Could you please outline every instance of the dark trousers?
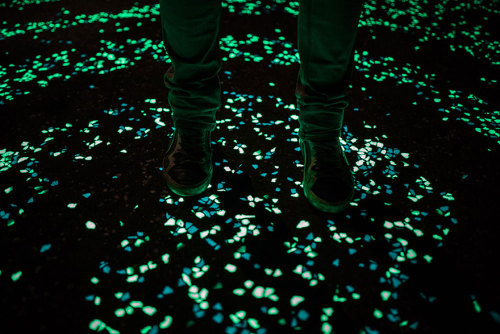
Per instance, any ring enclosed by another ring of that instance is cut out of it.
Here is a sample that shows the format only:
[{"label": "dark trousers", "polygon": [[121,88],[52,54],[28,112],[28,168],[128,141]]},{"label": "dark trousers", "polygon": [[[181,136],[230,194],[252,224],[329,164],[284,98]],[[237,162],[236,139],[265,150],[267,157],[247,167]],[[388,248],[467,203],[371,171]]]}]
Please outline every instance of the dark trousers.
[{"label": "dark trousers", "polygon": [[[300,0],[298,20],[298,46],[300,61],[300,67],[297,77],[295,94],[299,111],[300,135],[304,138],[340,136],[344,110],[348,104],[346,93],[352,74],[354,65],[354,44],[363,0]],[[160,7],[162,27],[162,37],[167,52],[173,64],[164,75],[164,83],[169,88],[168,99],[171,108],[175,127],[194,127],[213,130],[215,126],[216,112],[221,106],[221,88],[218,75],[222,64],[219,47],[219,29],[221,13],[221,0],[160,0]]]}]

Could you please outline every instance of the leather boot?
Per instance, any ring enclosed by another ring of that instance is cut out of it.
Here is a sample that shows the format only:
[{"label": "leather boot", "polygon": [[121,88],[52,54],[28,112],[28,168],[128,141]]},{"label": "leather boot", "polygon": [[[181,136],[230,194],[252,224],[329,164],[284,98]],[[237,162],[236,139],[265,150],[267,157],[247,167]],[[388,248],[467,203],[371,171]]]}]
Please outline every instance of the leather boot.
[{"label": "leather boot", "polygon": [[210,183],[213,172],[211,144],[211,130],[185,129],[175,129],[171,142],[163,161],[163,174],[171,191],[180,196],[192,196],[197,195],[205,191]]},{"label": "leather boot", "polygon": [[300,138],[299,141],[302,154],[304,158],[304,169],[303,188],[306,197],[312,205],[320,211],[332,213],[337,213],[343,210],[348,206],[354,195],[354,180],[338,137],[331,139],[310,139]]}]

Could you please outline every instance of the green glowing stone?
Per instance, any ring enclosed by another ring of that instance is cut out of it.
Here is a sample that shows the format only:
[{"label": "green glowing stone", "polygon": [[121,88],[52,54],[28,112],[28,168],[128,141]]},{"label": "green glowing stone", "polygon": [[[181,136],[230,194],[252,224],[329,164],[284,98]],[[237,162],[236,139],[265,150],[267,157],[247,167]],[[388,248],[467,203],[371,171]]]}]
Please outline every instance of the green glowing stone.
[{"label": "green glowing stone", "polygon": [[323,312],[329,317],[333,314],[334,311],[333,308],[329,307],[331,308],[323,308]]},{"label": "green glowing stone", "polygon": [[225,267],[226,270],[232,273],[236,271],[237,267],[235,265],[231,264],[227,264]]},{"label": "green glowing stone", "polygon": [[278,314],[279,312],[279,311],[276,307],[272,307],[268,310],[268,314],[273,315]]},{"label": "green glowing stone", "polygon": [[313,277],[312,276],[311,272],[308,271],[304,273],[303,272],[302,277],[305,279],[309,280]]},{"label": "green glowing stone", "polygon": [[323,334],[330,334],[332,331],[332,326],[328,323],[324,322],[321,329]]},{"label": "green glowing stone", "polygon": [[374,317],[379,319],[383,317],[383,313],[380,310],[376,309],[375,309],[373,313]]},{"label": "green glowing stone", "polygon": [[391,292],[389,291],[385,291],[385,290],[381,292],[381,294],[382,300],[386,301],[390,298],[391,294]]},{"label": "green glowing stone", "polygon": [[125,314],[125,310],[121,308],[117,309],[115,312],[115,316],[118,317],[123,317]]},{"label": "green glowing stone", "polygon": [[290,302],[291,306],[295,307],[296,306],[302,302],[303,302],[305,298],[301,296],[296,295],[294,296],[290,299]]},{"label": "green glowing stone", "polygon": [[253,328],[255,329],[260,328],[259,324],[257,320],[253,318],[249,318],[248,321],[249,325]]},{"label": "green glowing stone", "polygon": [[400,238],[397,238],[396,240],[401,243],[402,246],[407,246],[408,242],[404,239]]},{"label": "green glowing stone", "polygon": [[333,296],[333,301],[336,302],[342,302],[340,303],[347,301],[347,298],[343,297],[340,297],[336,295]]},{"label": "green glowing stone", "polygon": [[67,207],[72,209],[76,207],[77,205],[77,203],[69,203],[67,206]]},{"label": "green glowing stone", "polygon": [[156,308],[155,308],[151,306],[146,306],[142,308],[143,312],[148,315],[151,316],[155,314],[157,312]]},{"label": "green glowing stone", "polygon": [[183,273],[182,276],[183,281],[189,286],[191,285],[191,280],[189,276],[187,274]]},{"label": "green glowing stone", "polygon": [[22,271],[19,271],[13,274],[12,275],[11,277],[12,281],[16,281],[21,277],[22,273]]},{"label": "green glowing stone", "polygon": [[233,322],[234,323],[239,323],[240,321],[240,320],[236,315],[232,314],[230,314],[229,317]]},{"label": "green glowing stone", "polygon": [[481,312],[481,308],[477,301],[478,300],[473,300],[473,302],[474,308],[477,313]]},{"label": "green glowing stone", "polygon": [[208,294],[208,290],[205,288],[203,288],[200,292],[200,299],[201,297],[204,301],[206,299]]},{"label": "green glowing stone", "polygon": [[244,282],[245,287],[248,289],[252,288],[252,287],[254,284],[254,282],[250,280],[248,280]]},{"label": "green glowing stone", "polygon": [[171,325],[172,321],[172,317],[167,315],[166,317],[165,315],[164,321],[159,324],[159,327],[163,329],[166,328],[167,328]]},{"label": "green glowing stone", "polygon": [[152,328],[152,326],[147,326],[143,328],[140,331],[141,334],[145,334],[149,333]]},{"label": "green glowing stone", "polygon": [[86,228],[89,229],[94,229],[96,228],[96,224],[95,223],[91,221],[87,221],[86,224]]},{"label": "green glowing stone", "polygon": [[137,281],[139,277],[136,273],[135,275],[132,275],[126,278],[127,282],[132,283]]},{"label": "green glowing stone", "polygon": [[264,294],[264,288],[260,286],[258,286],[253,290],[252,295],[256,298],[263,298]]},{"label": "green glowing stone", "polygon": [[143,307],[143,303],[140,301],[132,301],[130,302],[130,306],[131,306],[135,308],[141,308]]},{"label": "green glowing stone", "polygon": [[169,257],[171,256],[167,253],[163,255],[162,256],[162,260],[166,265],[169,261]]},{"label": "green glowing stone", "polygon": [[305,228],[309,226],[311,224],[308,221],[302,220],[298,223],[297,228],[300,229]]},{"label": "green glowing stone", "polygon": [[423,233],[422,231],[418,229],[414,229],[413,231],[416,235],[416,236],[420,237],[424,234]]},{"label": "green glowing stone", "polygon": [[400,270],[396,268],[392,267],[391,267],[387,270],[393,274],[399,274],[400,272]]},{"label": "green glowing stone", "polygon": [[406,258],[412,259],[416,257],[417,256],[416,252],[412,249],[409,249],[407,252],[406,256],[408,257]]},{"label": "green glowing stone", "polygon": [[205,310],[209,308],[209,303],[206,301],[204,301],[199,304],[201,309]]},{"label": "green glowing stone", "polygon": [[105,328],[105,324],[101,321],[97,319],[95,319],[90,322],[89,327],[90,329],[96,331],[100,331],[104,329]]}]

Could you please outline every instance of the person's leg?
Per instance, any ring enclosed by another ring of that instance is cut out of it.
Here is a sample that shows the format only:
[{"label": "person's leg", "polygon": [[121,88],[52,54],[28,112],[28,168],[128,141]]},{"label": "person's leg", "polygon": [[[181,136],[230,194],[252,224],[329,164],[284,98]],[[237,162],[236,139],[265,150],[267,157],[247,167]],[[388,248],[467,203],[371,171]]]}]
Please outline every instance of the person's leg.
[{"label": "person's leg", "polygon": [[300,0],[298,23],[298,45],[301,64],[298,75],[295,93],[299,110],[300,141],[305,160],[304,173],[304,192],[311,203],[320,210],[330,212],[338,212],[345,208],[352,198],[354,188],[352,176],[339,143],[344,111],[348,104],[346,93],[352,75],[354,64],[354,44],[363,0]]},{"label": "person's leg", "polygon": [[160,0],[160,9],[162,28],[162,37],[164,45],[172,63],[164,76],[164,83],[169,88],[168,99],[172,112],[175,127],[193,127],[213,130],[215,126],[215,115],[221,104],[220,94],[221,90],[218,75],[222,64],[219,52],[219,30],[221,11],[221,5],[220,0]]},{"label": "person's leg", "polygon": [[175,131],[163,162],[163,173],[171,190],[178,195],[196,195],[204,191],[209,185],[212,175],[212,155],[210,145],[210,135],[215,126],[216,112],[221,106],[221,89],[218,75],[222,64],[219,52],[219,28],[221,12],[221,0],[160,0],[160,7],[163,43],[172,62],[164,77],[164,83],[169,90],[168,101],[171,107]]}]

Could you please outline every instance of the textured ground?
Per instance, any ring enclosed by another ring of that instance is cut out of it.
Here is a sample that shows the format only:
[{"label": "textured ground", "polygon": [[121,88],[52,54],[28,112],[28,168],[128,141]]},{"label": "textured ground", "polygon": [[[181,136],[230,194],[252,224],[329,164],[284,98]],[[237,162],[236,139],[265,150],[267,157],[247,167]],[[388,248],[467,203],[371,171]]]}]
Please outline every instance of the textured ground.
[{"label": "textured ground", "polygon": [[158,6],[155,1],[121,1],[16,0],[0,4],[0,250],[1,332],[64,333],[106,332],[113,333],[292,333],[491,333],[500,330],[500,290],[498,274],[498,152],[500,141],[499,77],[500,53],[500,9],[498,1],[366,1],[359,26],[350,107],[346,110],[343,144],[357,181],[357,192],[350,208],[341,215],[317,213],[307,202],[301,188],[302,168],[298,142],[298,113],[293,92],[299,64],[296,39],[297,1],[225,1],[221,31],[223,104],[214,136],[215,173],[211,188],[199,198],[183,198],[169,193],[161,176],[161,163],[172,127],[162,76],[170,62],[161,42]]}]

